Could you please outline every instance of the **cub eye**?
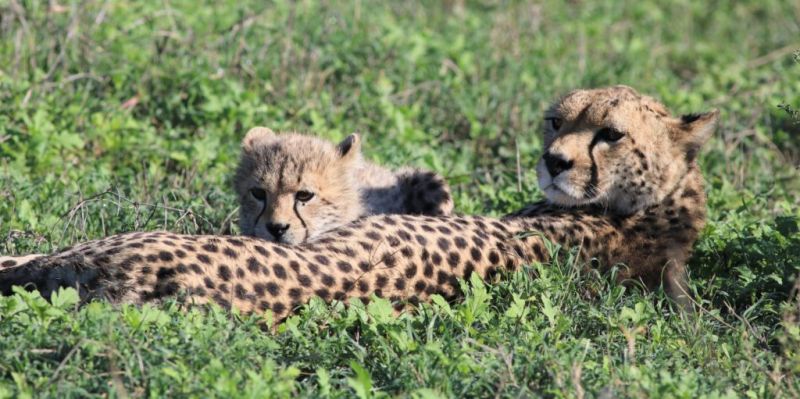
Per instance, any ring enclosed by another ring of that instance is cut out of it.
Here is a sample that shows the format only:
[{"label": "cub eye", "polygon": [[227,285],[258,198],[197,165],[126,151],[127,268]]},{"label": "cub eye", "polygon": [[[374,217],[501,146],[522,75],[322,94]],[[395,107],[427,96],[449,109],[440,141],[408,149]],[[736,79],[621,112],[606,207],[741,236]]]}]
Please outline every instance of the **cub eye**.
[{"label": "cub eye", "polygon": [[296,192],[296,200],[300,201],[301,202],[306,202],[310,200],[316,195],[312,192],[304,190],[303,190]]},{"label": "cub eye", "polygon": [[601,128],[597,133],[597,139],[608,142],[616,142],[623,138],[625,135],[624,133],[616,129],[612,128]]},{"label": "cub eye", "polygon": [[252,188],[250,191],[251,195],[257,200],[261,201],[265,201],[266,199],[266,193],[264,189],[258,188]]},{"label": "cub eye", "polygon": [[560,118],[554,117],[550,117],[552,118],[546,118],[545,120],[550,126],[553,130],[558,131],[562,125],[564,121]]}]

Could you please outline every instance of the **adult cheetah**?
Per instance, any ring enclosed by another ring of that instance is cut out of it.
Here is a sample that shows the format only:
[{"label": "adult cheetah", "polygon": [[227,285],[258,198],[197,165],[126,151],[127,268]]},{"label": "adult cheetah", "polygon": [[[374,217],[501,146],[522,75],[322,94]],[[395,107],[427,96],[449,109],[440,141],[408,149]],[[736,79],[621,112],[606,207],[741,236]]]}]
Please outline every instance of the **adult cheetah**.
[{"label": "adult cheetah", "polygon": [[316,137],[291,133],[276,134],[268,128],[256,127],[248,132],[242,142],[242,154],[234,179],[234,186],[239,199],[240,209],[239,225],[243,234],[284,243],[295,244],[316,239],[323,233],[365,216],[383,214],[449,215],[454,208],[448,185],[442,177],[430,171],[406,167],[393,172],[363,159],[360,148],[361,140],[357,134],[350,135],[337,145]]},{"label": "adult cheetah", "polygon": [[545,153],[540,164],[540,184],[550,200],[529,207],[501,220],[478,216],[454,217],[384,215],[365,218],[327,233],[315,242],[291,246],[248,237],[187,236],[161,232],[124,234],[84,243],[50,256],[0,271],[0,291],[8,295],[13,284],[39,289],[46,297],[59,286],[78,286],[83,298],[101,297],[116,302],[141,303],[181,294],[194,303],[215,302],[247,312],[272,311],[277,321],[283,319],[314,296],[327,300],[375,295],[393,300],[399,306],[426,300],[433,294],[458,295],[458,279],[476,273],[483,279],[499,270],[510,270],[535,261],[548,261],[544,238],[570,246],[580,246],[583,259],[596,260],[604,267],[621,263],[628,266],[620,277],[641,280],[651,288],[660,281],[678,298],[682,292],[683,265],[705,221],[705,200],[702,177],[695,161],[701,145],[711,136],[718,117],[718,111],[675,118],[669,115],[661,104],[624,86],[575,91],[562,98],[546,113]]}]

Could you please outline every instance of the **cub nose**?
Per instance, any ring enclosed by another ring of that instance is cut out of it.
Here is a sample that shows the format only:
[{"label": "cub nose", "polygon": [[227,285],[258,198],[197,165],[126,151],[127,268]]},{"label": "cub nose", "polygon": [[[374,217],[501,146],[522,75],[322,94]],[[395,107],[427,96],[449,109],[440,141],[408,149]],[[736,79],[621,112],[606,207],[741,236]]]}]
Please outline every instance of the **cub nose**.
[{"label": "cub nose", "polygon": [[573,166],[573,161],[566,160],[559,155],[555,155],[547,151],[543,156],[544,161],[547,169],[551,176],[554,178],[561,173],[569,169]]},{"label": "cub nose", "polygon": [[290,227],[289,224],[269,223],[266,226],[267,230],[277,239],[281,238],[288,229]]}]

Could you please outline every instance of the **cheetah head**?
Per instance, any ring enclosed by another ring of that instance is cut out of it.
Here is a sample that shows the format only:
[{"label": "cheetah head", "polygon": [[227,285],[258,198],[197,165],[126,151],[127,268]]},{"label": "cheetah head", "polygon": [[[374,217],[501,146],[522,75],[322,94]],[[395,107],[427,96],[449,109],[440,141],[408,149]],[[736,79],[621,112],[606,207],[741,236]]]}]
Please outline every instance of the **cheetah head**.
[{"label": "cheetah head", "polygon": [[312,239],[320,234],[356,219],[362,212],[355,172],[361,162],[360,143],[358,135],[350,135],[337,145],[315,137],[290,133],[276,134],[267,128],[255,127],[248,132],[242,143],[242,152],[234,183],[240,204],[240,215],[239,224],[243,234],[285,243],[298,243]]},{"label": "cheetah head", "polygon": [[672,117],[661,103],[650,97],[641,95],[627,85],[589,90],[575,90],[558,101],[545,113],[544,140],[545,151],[537,166],[538,181],[548,200],[556,204],[567,206],[598,204],[615,213],[630,214],[662,201],[694,166],[695,159],[701,147],[713,133],[719,114],[717,110],[705,113]]}]

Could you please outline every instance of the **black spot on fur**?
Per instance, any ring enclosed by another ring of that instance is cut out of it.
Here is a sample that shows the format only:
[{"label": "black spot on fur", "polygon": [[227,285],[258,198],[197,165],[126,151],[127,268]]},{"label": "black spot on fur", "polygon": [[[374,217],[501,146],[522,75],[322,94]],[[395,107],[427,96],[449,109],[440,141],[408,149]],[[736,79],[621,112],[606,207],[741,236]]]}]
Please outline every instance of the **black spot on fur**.
[{"label": "black spot on fur", "polygon": [[241,284],[236,284],[234,291],[235,294],[237,298],[241,300],[245,299],[246,294],[246,290],[244,288]]},{"label": "black spot on fur", "polygon": [[350,291],[354,288],[355,284],[352,280],[344,280],[343,279],[342,284],[343,289],[349,292]]},{"label": "black spot on fur", "polygon": [[382,262],[385,267],[389,268],[393,268],[397,265],[396,259],[393,255],[387,252],[382,255]]},{"label": "black spot on fur", "polygon": [[253,257],[251,257],[247,259],[247,269],[252,273],[256,274],[261,268],[261,264]]},{"label": "black spot on fur", "polygon": [[254,284],[253,285],[253,289],[255,293],[258,297],[262,297],[264,296],[266,287],[263,283],[256,283]]},{"label": "black spot on fur", "polygon": [[160,260],[165,262],[169,262],[173,260],[174,257],[172,253],[165,251],[160,251],[158,255]]},{"label": "black spot on fur", "polygon": [[464,277],[465,279],[469,279],[475,268],[473,263],[471,262],[467,262],[464,272]]},{"label": "black spot on fur", "polygon": [[238,254],[231,248],[229,247],[225,247],[225,248],[223,251],[224,255],[232,259],[236,259],[238,258]]},{"label": "black spot on fur", "polygon": [[282,303],[274,303],[272,306],[272,310],[274,313],[279,315],[285,312],[286,308],[286,306]]},{"label": "black spot on fur", "polygon": [[261,255],[264,256],[268,256],[268,251],[263,246],[257,245],[253,248]]},{"label": "black spot on fur", "polygon": [[448,275],[448,274],[443,271],[439,271],[437,274],[437,283],[440,285],[442,285],[447,282],[449,276]]},{"label": "black spot on fur", "polygon": [[276,247],[273,248],[273,251],[278,255],[282,257],[286,257],[287,256],[287,252],[281,248],[276,246]]},{"label": "black spot on fur", "polygon": [[314,258],[316,261],[325,266],[328,266],[330,263],[329,259],[326,256],[322,255],[316,255]]},{"label": "black spot on fur", "polygon": [[345,229],[341,230],[340,229],[337,233],[338,236],[343,237],[349,237],[353,235],[352,231]]},{"label": "black spot on fur", "polygon": [[447,257],[447,261],[449,265],[453,268],[457,267],[460,261],[460,256],[457,252],[453,251],[449,252],[449,253]]},{"label": "black spot on fur", "polygon": [[472,247],[470,251],[471,258],[476,262],[478,262],[481,260],[482,256],[482,254],[480,250],[476,248]]},{"label": "black spot on fur", "polygon": [[135,264],[140,263],[142,262],[143,258],[141,255],[135,254],[128,257],[124,260],[121,262],[119,266],[124,269],[131,269]]},{"label": "black spot on fur", "polygon": [[309,276],[302,274],[298,276],[298,281],[302,287],[310,287],[311,285],[311,280]]},{"label": "black spot on fur", "polygon": [[371,265],[369,262],[365,261],[360,261],[358,265],[359,269],[360,269],[365,272],[369,271],[371,269]]},{"label": "black spot on fur", "polygon": [[430,263],[426,263],[425,267],[424,268],[423,273],[425,277],[431,277],[433,274],[433,267]]},{"label": "black spot on fur", "polygon": [[349,263],[342,261],[338,261],[337,264],[338,269],[345,273],[350,273],[348,272],[352,271],[352,267]]},{"label": "black spot on fur", "polygon": [[218,276],[224,281],[228,281],[232,276],[231,271],[229,267],[225,265],[220,265],[218,269]]},{"label": "black spot on fur", "polygon": [[156,275],[157,279],[164,279],[169,278],[175,275],[176,274],[176,270],[171,268],[162,267],[157,271]]},{"label": "black spot on fur", "polygon": [[397,224],[395,220],[392,217],[388,216],[384,216],[383,220],[385,224],[390,225],[395,225]]},{"label": "black spot on fur", "polygon": [[328,289],[324,288],[320,288],[320,289],[315,290],[315,295],[326,301],[330,301],[330,292]]},{"label": "black spot on fur", "polygon": [[272,268],[275,275],[277,277],[282,280],[285,280],[287,275],[286,272],[285,268],[281,265],[277,263],[275,263]]}]

